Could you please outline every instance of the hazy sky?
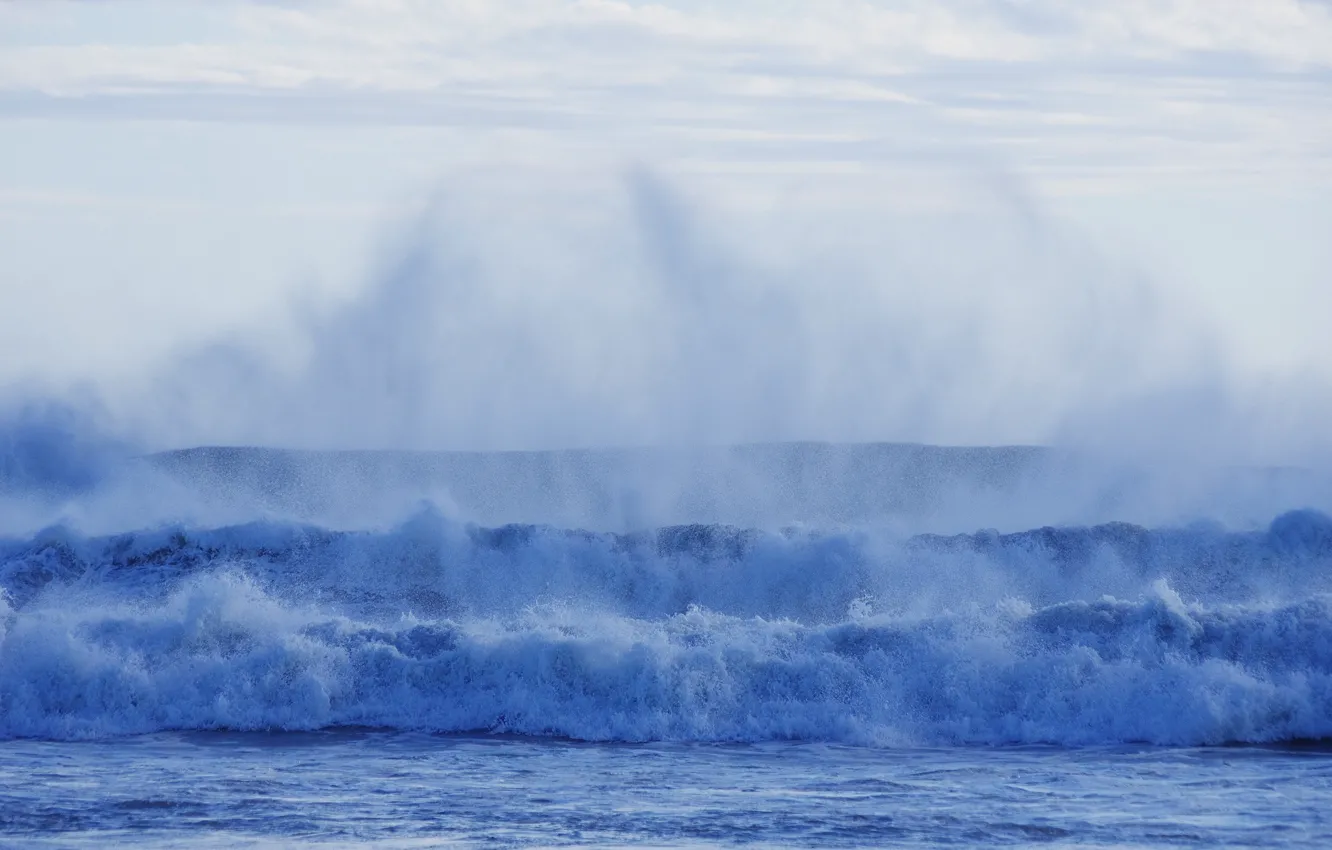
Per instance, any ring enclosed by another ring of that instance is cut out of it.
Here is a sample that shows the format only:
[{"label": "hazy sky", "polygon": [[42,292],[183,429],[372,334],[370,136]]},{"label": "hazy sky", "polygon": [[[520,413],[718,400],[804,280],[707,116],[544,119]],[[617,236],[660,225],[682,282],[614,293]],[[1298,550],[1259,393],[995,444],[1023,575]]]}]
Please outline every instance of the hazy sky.
[{"label": "hazy sky", "polygon": [[[1145,286],[1206,339],[1188,356],[1214,359],[1250,387],[1268,380],[1332,382],[1332,2],[1324,0],[942,0],[938,2],[690,2],[377,0],[258,2],[0,0],[0,382],[124,381],[225,332],[281,335],[298,315],[367,305],[427,205],[448,198],[453,239],[464,233],[502,257],[531,253],[519,275],[529,288],[568,286],[586,307],[625,265],[611,249],[553,272],[568,245],[638,245],[614,223],[625,192],[641,220],[656,196],[688,198],[686,219],[725,255],[775,267],[802,315],[819,303],[852,304],[893,285],[931,292],[892,296],[893,314],[914,328],[961,304],[1003,313],[991,277],[1047,274],[1050,288],[1094,270],[1112,301],[1121,286]],[[1032,323],[1064,323],[1067,304],[1024,289],[1024,311],[983,355],[1024,373],[1064,349],[1022,346]],[[1022,395],[996,438],[1042,437],[1057,417],[1021,418],[1033,405]],[[824,296],[809,269],[848,270],[866,288]],[[1049,373],[1029,397],[1062,393],[1089,372]],[[836,436],[932,436],[931,426],[878,434],[874,416]],[[552,204],[551,219],[484,214],[497,205]],[[618,344],[612,333],[569,360],[605,358]],[[552,441],[616,437],[616,430],[582,435],[571,421]],[[1096,307],[1075,316],[1074,337],[1098,326]],[[814,345],[825,371],[842,373],[829,345]],[[845,336],[832,309],[816,325],[831,337]],[[984,429],[957,428],[939,438],[987,438]],[[543,219],[567,240],[542,247]],[[646,172],[654,189],[616,189]],[[255,427],[237,433],[281,440],[282,431]],[[627,424],[657,414],[647,408],[619,413]],[[883,264],[899,270],[891,280],[863,271]],[[1156,326],[1152,343],[1165,353],[1170,333]],[[319,333],[348,333],[334,316]],[[397,439],[370,427],[366,442]],[[510,442],[533,442],[520,428]]]}]

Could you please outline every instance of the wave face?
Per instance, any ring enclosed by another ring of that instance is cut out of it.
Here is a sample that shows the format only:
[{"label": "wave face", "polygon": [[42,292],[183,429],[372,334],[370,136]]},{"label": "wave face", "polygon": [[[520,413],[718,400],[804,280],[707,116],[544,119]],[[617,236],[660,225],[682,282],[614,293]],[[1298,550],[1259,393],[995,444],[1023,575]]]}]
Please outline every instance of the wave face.
[{"label": "wave face", "polygon": [[1205,526],[1153,529],[1124,524],[897,538],[868,529],[766,532],[720,525],[672,526],[630,535],[533,525],[477,526],[427,508],[385,531],[340,531],[283,521],[212,528],[176,527],[90,537],[60,526],[0,543],[0,737],[88,738],[181,729],[308,729],[353,725],[450,732],[502,732],[598,740],[750,741],[796,739],[871,745],[1044,742],[1064,744],[1268,742],[1332,737],[1332,519],[1313,510],[1283,514],[1262,531],[1236,532]]}]

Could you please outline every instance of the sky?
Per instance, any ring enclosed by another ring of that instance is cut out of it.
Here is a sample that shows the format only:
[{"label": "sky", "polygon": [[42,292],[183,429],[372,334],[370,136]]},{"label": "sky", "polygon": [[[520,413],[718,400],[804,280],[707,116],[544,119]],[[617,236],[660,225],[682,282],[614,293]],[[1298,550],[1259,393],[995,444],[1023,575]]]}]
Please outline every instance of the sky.
[{"label": "sky", "polygon": [[1040,443],[1074,431],[1121,432],[1142,408],[1194,411],[1179,422],[1215,419],[1217,410],[1264,408],[1268,442],[1311,437],[1332,372],[1332,4],[1322,0],[1000,0],[638,3],[607,0],[253,2],[0,0],[0,384],[10,394],[88,392],[159,445],[248,441],[322,445],[514,448],[610,442],[804,438]]}]

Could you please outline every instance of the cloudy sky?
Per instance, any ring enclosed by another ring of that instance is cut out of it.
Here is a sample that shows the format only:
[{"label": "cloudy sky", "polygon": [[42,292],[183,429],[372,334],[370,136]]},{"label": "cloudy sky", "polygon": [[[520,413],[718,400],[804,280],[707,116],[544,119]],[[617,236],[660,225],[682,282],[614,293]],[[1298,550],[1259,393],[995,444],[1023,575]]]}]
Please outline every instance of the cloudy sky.
[{"label": "cloudy sky", "polygon": [[[622,201],[653,222],[654,197],[690,221],[730,263],[757,263],[802,295],[790,303],[830,338],[842,336],[836,309],[895,286],[917,291],[874,302],[915,328],[962,304],[1002,314],[992,277],[1045,275],[1044,288],[1019,292],[1028,325],[1012,319],[982,356],[1023,374],[1040,372],[1038,358],[1061,359],[1067,338],[1023,350],[1036,314],[1081,338],[1098,324],[1096,308],[1072,308],[1051,293],[1075,277],[1099,276],[1097,303],[1114,313],[1146,289],[1200,340],[1187,354],[1248,387],[1332,380],[1332,2],[1324,0],[1000,0],[638,3],[612,0],[334,0],[314,2],[0,0],[0,382],[21,386],[121,382],[232,334],[282,336],[300,323],[317,355],[322,335],[356,336],[333,311],[370,310],[421,216],[447,196],[451,225],[508,262],[518,228],[537,260],[475,285],[496,292],[517,275],[530,287],[574,286],[578,305],[596,304],[625,265],[608,250],[594,263],[577,245],[638,244],[613,224]],[[1034,398],[1064,392],[1092,373],[1047,369],[1000,418],[1002,428],[931,431],[958,403],[936,406],[915,430],[881,415],[835,436],[1042,439],[1060,418],[1051,410],[1024,421]],[[631,427],[659,410],[616,410],[625,430],[583,435],[571,421],[553,442],[661,436]],[[1143,375],[1177,356],[1157,315]],[[607,331],[568,362],[593,361],[627,342]],[[548,204],[556,226],[483,211]],[[846,269],[867,291],[815,281],[809,269]],[[815,345],[823,372],[840,374],[849,349]],[[601,372],[563,387],[587,395],[589,383],[640,380]],[[933,382],[966,367],[953,361],[912,375]],[[550,273],[561,250],[577,255],[577,272]],[[236,426],[246,437],[284,439],[281,429]],[[327,441],[397,439],[372,428]],[[1122,360],[1129,342],[1119,338],[1097,357]],[[527,237],[548,230],[565,236],[561,249]],[[821,435],[814,420],[801,420],[794,436]],[[771,341],[752,343],[754,360],[769,360]],[[589,336],[567,315],[559,333]],[[864,272],[866,266],[897,269],[891,280]],[[569,210],[594,210],[571,226]],[[517,428],[510,442],[534,442]]]}]

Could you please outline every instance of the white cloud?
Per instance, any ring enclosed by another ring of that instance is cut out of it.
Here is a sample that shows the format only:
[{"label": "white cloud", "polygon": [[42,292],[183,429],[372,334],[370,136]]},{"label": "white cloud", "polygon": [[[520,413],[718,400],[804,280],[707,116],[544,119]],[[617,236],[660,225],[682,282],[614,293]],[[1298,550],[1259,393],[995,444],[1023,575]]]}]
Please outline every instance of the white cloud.
[{"label": "white cloud", "polygon": [[[765,59],[799,73],[807,69],[844,77],[921,72],[964,61],[1018,65],[1069,63],[1114,66],[1166,62],[1186,71],[1212,54],[1286,70],[1332,67],[1332,16],[1324,6],[1296,0],[1221,2],[1214,0],[1105,0],[1075,4],[1030,0],[870,3],[863,0],[823,0],[817,3],[734,3],[721,8],[693,8],[599,0],[526,0],[484,4],[467,0],[346,0],[318,4],[224,4],[226,26],[216,25],[214,38],[172,44],[43,43],[42,13],[33,5],[1,6],[11,32],[0,73],[0,84],[7,88],[89,92],[132,85],[223,83],[263,89],[318,84],[396,90],[455,85],[529,83],[611,86],[672,78],[744,73],[747,63]],[[119,2],[124,16],[148,15],[151,5]],[[50,15],[69,16],[69,4],[50,4]]]},{"label": "white cloud", "polygon": [[[1296,0],[1097,0],[1074,4],[1044,0],[960,0],[877,3],[860,0],[657,4],[604,0],[521,0],[499,3],[464,0],[343,0],[326,3],[13,3],[0,5],[0,95],[120,96],[127,112],[136,106],[127,96],[172,94],[329,97],[421,94],[453,107],[462,98],[481,98],[489,109],[611,119],[624,129],[687,124],[778,134],[821,120],[831,133],[881,134],[872,105],[883,100],[929,107],[927,136],[949,122],[1012,138],[1059,137],[1048,128],[1089,127],[1148,137],[1173,137],[1185,113],[1202,124],[1230,126],[1236,141],[1256,149],[1277,139],[1322,139],[1328,96],[1323,78],[1332,64],[1332,17],[1326,5]],[[402,120],[431,122],[424,110],[386,106]],[[809,101],[843,102],[844,109],[809,110]],[[206,110],[210,101],[201,97],[190,108]]]}]

